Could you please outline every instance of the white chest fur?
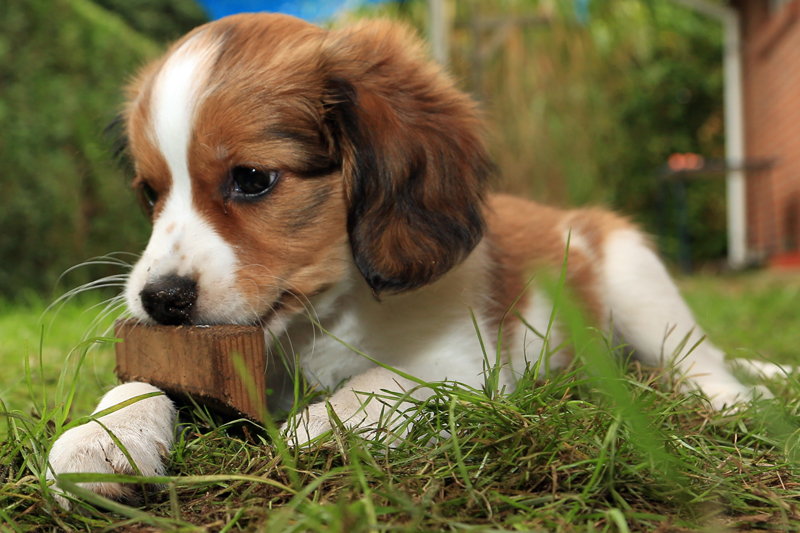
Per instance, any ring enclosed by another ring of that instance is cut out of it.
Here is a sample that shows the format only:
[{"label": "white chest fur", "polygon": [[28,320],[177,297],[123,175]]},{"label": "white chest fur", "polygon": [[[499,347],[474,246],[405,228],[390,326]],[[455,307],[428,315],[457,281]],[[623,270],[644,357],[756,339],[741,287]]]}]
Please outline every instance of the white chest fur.
[{"label": "white chest fur", "polygon": [[496,336],[483,313],[488,266],[486,256],[479,247],[464,263],[434,284],[408,294],[388,296],[377,301],[363,280],[355,273],[329,292],[312,300],[310,308],[315,314],[315,320],[327,333],[317,327],[306,317],[297,317],[279,339],[283,353],[293,354],[309,380],[329,389],[334,389],[347,379],[374,367],[375,363],[354,350],[359,351],[381,362],[427,381],[453,380],[476,386],[483,382],[484,358],[472,318],[473,313],[483,336],[490,339]]}]

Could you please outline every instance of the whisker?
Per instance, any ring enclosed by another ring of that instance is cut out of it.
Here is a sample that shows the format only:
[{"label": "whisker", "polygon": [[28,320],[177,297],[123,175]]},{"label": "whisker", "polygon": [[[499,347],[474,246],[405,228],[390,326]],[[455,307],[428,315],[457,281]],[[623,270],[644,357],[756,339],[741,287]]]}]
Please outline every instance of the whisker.
[{"label": "whisker", "polygon": [[[241,267],[240,271],[249,268],[260,268],[266,271],[266,276],[276,281],[272,286],[277,296],[285,289],[289,289],[288,293],[300,304],[306,315],[310,318],[311,334],[312,339],[310,352],[307,357],[311,358],[315,352],[317,341],[317,324],[320,319],[318,313],[309,298],[293,283],[281,277],[273,275],[269,268],[261,264],[249,264]],[[287,328],[283,325],[283,331],[277,332],[270,330],[265,330],[265,339],[267,347],[268,355],[273,356],[272,349],[273,344],[277,343],[280,350],[290,361],[291,366],[296,366],[297,354]],[[275,313],[275,309],[272,304],[268,304],[270,313]],[[246,279],[258,285],[249,275]],[[288,344],[288,351],[282,340],[282,336]],[[270,338],[274,335],[275,341]]]},{"label": "whisker", "polygon": [[281,283],[285,288],[292,289],[289,293],[298,301],[307,315],[309,316],[312,329],[312,355],[316,342],[317,329],[316,324],[320,322],[320,317],[313,304],[307,296],[293,283],[281,277],[273,275],[268,267],[260,264],[252,264],[242,267],[242,269],[255,267],[267,270],[267,276]]},{"label": "whisker", "polygon": [[118,255],[133,255],[136,259],[136,254],[132,254],[125,252],[115,252],[105,255],[92,258],[73,266],[64,271],[58,278],[56,283],[60,282],[64,276],[80,268],[84,267],[97,265],[114,266],[118,266],[129,270],[133,268],[133,263],[125,261],[116,257]]},{"label": "whisker", "polygon": [[[47,328],[47,334],[51,331],[54,322],[66,305],[78,296],[89,291],[113,288],[123,289],[129,277],[129,273],[133,267],[133,263],[123,258],[137,259],[139,255],[127,252],[112,252],[105,255],[94,257],[65,270],[59,277],[56,283],[57,284],[68,274],[81,268],[92,266],[117,267],[124,270],[124,272],[110,275],[88,282],[66,291],[45,308],[38,321],[43,322],[47,314],[54,311]],[[82,340],[86,340],[109,315],[118,311],[120,307],[124,305],[124,293],[117,295],[93,305],[85,310],[82,314],[93,311],[102,306],[104,307],[92,320],[83,335]]]},{"label": "whisker", "polygon": [[[105,305],[101,312],[93,319],[84,335],[84,339],[104,321],[114,314],[122,310],[123,313],[119,313],[120,317],[124,313],[125,309],[125,302],[124,295],[121,294],[111,298],[105,302],[102,302],[90,307],[90,310],[100,306],[105,303]],[[113,332],[114,322],[113,322],[102,332],[101,336],[107,337]]]}]

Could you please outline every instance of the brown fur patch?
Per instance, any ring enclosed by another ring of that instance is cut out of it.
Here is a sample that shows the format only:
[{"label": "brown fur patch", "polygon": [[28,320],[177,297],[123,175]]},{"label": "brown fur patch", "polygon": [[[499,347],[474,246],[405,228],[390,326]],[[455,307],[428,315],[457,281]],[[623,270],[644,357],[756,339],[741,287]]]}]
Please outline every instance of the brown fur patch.
[{"label": "brown fur patch", "polygon": [[[600,320],[603,311],[596,286],[599,263],[603,261],[603,243],[609,234],[618,229],[627,229],[633,227],[627,220],[609,211],[598,209],[563,210],[505,195],[494,195],[489,198],[487,214],[488,238],[491,244],[491,253],[494,265],[490,314],[497,323],[536,272],[545,269],[556,273],[560,272],[566,251],[566,237],[568,231],[572,231],[566,274],[567,280],[585,307],[586,311],[593,320]],[[516,305],[521,309],[531,296],[523,296],[523,301]],[[509,326],[514,327],[515,320],[511,318]]]},{"label": "brown fur patch", "polygon": [[375,292],[399,292],[422,286],[436,280],[466,257],[480,240],[483,231],[482,196],[491,168],[481,136],[481,121],[473,101],[455,88],[451,80],[427,59],[418,41],[404,28],[381,21],[369,21],[333,34],[329,47],[329,122],[333,137],[341,151],[343,176],[349,201],[348,230],[356,264]]}]

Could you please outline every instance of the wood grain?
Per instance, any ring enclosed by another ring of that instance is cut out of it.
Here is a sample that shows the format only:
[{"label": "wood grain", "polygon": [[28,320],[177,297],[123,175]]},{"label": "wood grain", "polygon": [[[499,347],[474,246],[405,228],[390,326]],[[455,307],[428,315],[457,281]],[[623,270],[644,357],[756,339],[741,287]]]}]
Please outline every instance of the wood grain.
[{"label": "wood grain", "polygon": [[[242,416],[258,421],[267,406],[267,385],[272,374],[283,369],[268,359],[263,329],[251,326],[226,325],[216,326],[150,326],[138,324],[132,320],[120,320],[115,325],[116,336],[123,341],[116,344],[117,376],[123,381],[144,381],[162,389],[174,399],[186,401],[191,397],[195,401],[227,415]],[[244,376],[235,367],[234,354],[240,354],[245,369]],[[252,394],[248,392],[247,381],[252,381]]]}]

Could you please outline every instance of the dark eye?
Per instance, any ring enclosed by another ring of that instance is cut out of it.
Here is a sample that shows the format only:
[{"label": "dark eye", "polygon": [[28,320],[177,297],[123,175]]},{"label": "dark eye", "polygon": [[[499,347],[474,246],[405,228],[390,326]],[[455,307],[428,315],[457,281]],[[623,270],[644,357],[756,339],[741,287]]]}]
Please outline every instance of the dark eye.
[{"label": "dark eye", "polygon": [[140,186],[141,195],[148,208],[152,209],[158,201],[158,195],[154,189],[147,183],[143,182]]},{"label": "dark eye", "polygon": [[253,197],[262,195],[269,191],[276,183],[280,175],[278,171],[263,170],[256,168],[244,166],[236,166],[231,171],[233,192],[243,195]]}]

